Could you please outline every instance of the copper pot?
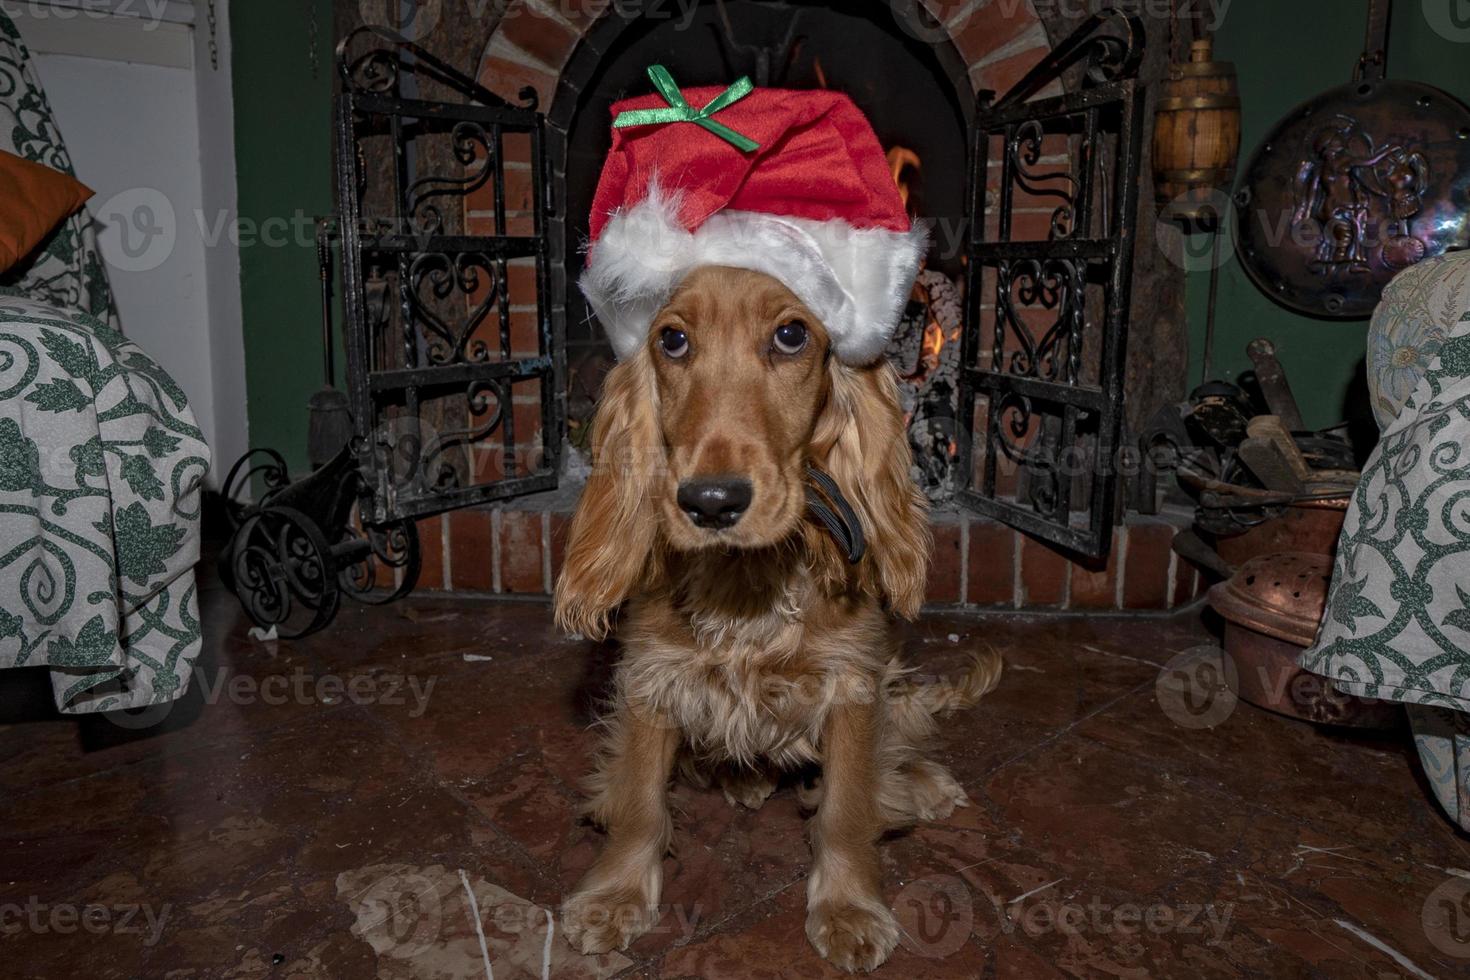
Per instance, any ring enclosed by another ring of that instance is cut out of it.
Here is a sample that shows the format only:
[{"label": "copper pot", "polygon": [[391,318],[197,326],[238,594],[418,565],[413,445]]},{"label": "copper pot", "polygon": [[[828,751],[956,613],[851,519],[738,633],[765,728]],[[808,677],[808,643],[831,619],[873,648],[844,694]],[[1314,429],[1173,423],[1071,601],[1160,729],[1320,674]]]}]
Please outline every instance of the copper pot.
[{"label": "copper pot", "polygon": [[1313,642],[1325,608],[1333,561],[1327,555],[1292,552],[1257,556],[1243,563],[1230,579],[1211,588],[1209,603],[1226,621],[1224,645],[1235,666],[1232,686],[1240,699],[1283,715],[1320,724],[1377,729],[1395,728],[1401,723],[1402,710],[1395,702],[1361,698],[1341,692],[1326,678],[1300,669],[1296,659]]},{"label": "copper pot", "polygon": [[1238,568],[1253,558],[1286,552],[1308,553],[1329,557],[1334,556],[1350,497],[1345,494],[1339,497],[1299,501],[1288,506],[1280,516],[1269,519],[1238,535],[1216,538],[1215,546],[1218,553],[1230,566]]}]

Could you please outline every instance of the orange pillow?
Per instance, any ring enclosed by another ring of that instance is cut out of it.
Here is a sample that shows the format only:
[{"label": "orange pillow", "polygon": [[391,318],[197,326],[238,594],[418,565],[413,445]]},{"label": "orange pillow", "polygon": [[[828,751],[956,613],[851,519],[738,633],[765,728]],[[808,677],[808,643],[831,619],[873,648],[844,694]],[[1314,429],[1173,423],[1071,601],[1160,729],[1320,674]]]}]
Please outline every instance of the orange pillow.
[{"label": "orange pillow", "polygon": [[39,245],[59,223],[74,213],[95,193],[72,177],[0,149],[0,272],[7,270]]}]

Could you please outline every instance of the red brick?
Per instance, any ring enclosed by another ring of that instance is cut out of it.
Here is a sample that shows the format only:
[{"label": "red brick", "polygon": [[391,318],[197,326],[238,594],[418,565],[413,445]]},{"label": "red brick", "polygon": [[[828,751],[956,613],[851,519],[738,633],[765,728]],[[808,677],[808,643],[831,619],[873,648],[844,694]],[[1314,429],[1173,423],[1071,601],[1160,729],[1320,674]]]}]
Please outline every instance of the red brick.
[{"label": "red brick", "polygon": [[972,604],[986,606],[1000,605],[1011,606],[1014,599],[1014,549],[1016,545],[1015,532],[1007,526],[988,520],[972,520],[969,525],[968,576],[967,601]]},{"label": "red brick", "polygon": [[533,147],[531,137],[528,133],[520,132],[505,132],[502,137],[502,155],[507,165],[507,172],[514,168],[509,164],[524,164],[528,166],[532,163]]},{"label": "red brick", "polygon": [[1080,560],[1072,564],[1070,584],[1070,607],[1078,609],[1111,609],[1117,606],[1116,586],[1118,561],[1121,544],[1115,537],[1107,558],[1100,560]]},{"label": "red brick", "polygon": [[526,212],[516,212],[506,211],[506,230],[505,234],[510,236],[529,237],[536,234],[534,213]]},{"label": "red brick", "polygon": [[[1038,22],[1030,3],[989,2],[969,11],[961,20],[950,27],[955,45],[966,64],[973,64],[1012,41]],[[952,9],[944,20],[950,20],[958,10]]]},{"label": "red brick", "polygon": [[485,213],[467,215],[465,221],[466,233],[473,236],[492,236],[497,234],[497,230],[493,216]]},{"label": "red brick", "polygon": [[961,569],[962,565],[961,538],[961,524],[955,523],[937,523],[933,526],[934,546],[928,573],[926,601],[930,603],[955,603],[960,601]]},{"label": "red brick", "polygon": [[490,511],[475,509],[463,509],[450,513],[451,583],[456,591],[490,592],[493,588],[493,531]]},{"label": "red brick", "polygon": [[583,32],[594,22],[606,14],[613,5],[613,0],[542,0],[543,3],[553,4],[558,13],[569,21],[574,27]]},{"label": "red brick", "polygon": [[444,574],[441,525],[442,514],[421,519],[417,523],[417,528],[421,558],[421,566],[417,584],[417,588],[428,590],[442,590],[447,587]]},{"label": "red brick", "polygon": [[1127,609],[1165,609],[1170,587],[1169,574],[1169,557],[1174,528],[1163,524],[1136,524],[1127,527],[1127,553],[1124,571],[1123,607]]},{"label": "red brick", "polygon": [[[535,216],[529,212],[515,212],[507,211],[505,215],[505,229],[503,234],[509,236],[530,237],[535,235]],[[490,236],[501,234],[498,230],[493,214],[485,211],[466,216],[466,228],[469,235]]]},{"label": "red brick", "polygon": [[[1051,237],[1052,219],[1052,209],[1032,209],[1026,210],[1013,210],[1009,241],[1046,241]],[[985,230],[988,241],[999,241],[999,212],[997,208],[987,213]]]},{"label": "red brick", "polygon": [[[505,474],[503,449],[498,429],[488,438],[477,443],[470,449],[471,463],[471,481],[476,484],[492,482],[503,478]],[[472,423],[481,424],[486,416],[471,416]]]},{"label": "red brick", "polygon": [[922,0],[922,4],[938,23],[944,24],[964,9],[974,4],[977,0]]},{"label": "red brick", "polygon": [[561,68],[579,40],[579,34],[560,21],[524,3],[503,17],[497,29],[500,35],[539,61],[553,68]]},{"label": "red brick", "polygon": [[1021,575],[1023,591],[1023,607],[1061,605],[1064,599],[1069,562],[1062,554],[1041,542],[1023,535],[1021,539]]},{"label": "red brick", "polygon": [[539,319],[535,312],[528,311],[514,311],[510,315],[512,356],[517,357],[532,357],[540,354]]},{"label": "red brick", "polygon": [[[520,90],[528,85],[537,91],[542,106],[549,106],[557,84],[556,75],[497,56],[485,59],[479,82],[493,92],[513,102],[518,100]],[[528,152],[525,158],[528,162],[530,158]],[[508,153],[506,159],[512,159]]]},{"label": "red brick", "polygon": [[500,512],[500,546],[501,584],[503,592],[523,594],[544,594],[542,558],[541,521],[539,512],[505,510]]},{"label": "red brick", "polygon": [[553,512],[549,514],[550,524],[551,567],[553,585],[559,575],[564,562],[568,535],[571,523],[571,515]]},{"label": "red brick", "polygon": [[507,280],[508,290],[512,305],[535,305],[537,298],[537,285],[535,260],[528,258],[510,260],[507,264]]},{"label": "red brick", "polygon": [[994,91],[999,95],[1004,94],[1046,55],[1049,49],[1044,46],[1038,46],[970,70],[971,80],[977,90],[989,89]]},{"label": "red brick", "polygon": [[[504,174],[504,206],[507,212],[528,212],[534,209],[535,191],[531,169],[524,167],[506,167]],[[493,223],[493,216],[496,209],[493,179],[468,193],[463,200],[466,212],[476,212],[475,217],[483,221],[487,220]]]},{"label": "red brick", "polygon": [[526,475],[528,468],[523,450],[528,451],[539,443],[542,432],[541,404],[539,391],[529,391],[524,394],[519,393],[527,386],[519,385],[513,401],[513,413],[515,437],[515,445],[517,449],[517,475]]}]

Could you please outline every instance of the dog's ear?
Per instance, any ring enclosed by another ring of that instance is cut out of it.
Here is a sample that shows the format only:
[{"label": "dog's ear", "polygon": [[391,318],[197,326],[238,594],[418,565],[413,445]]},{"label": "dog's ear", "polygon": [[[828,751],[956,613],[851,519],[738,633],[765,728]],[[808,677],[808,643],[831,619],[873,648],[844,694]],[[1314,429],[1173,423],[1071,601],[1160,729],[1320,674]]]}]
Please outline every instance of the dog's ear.
[{"label": "dog's ear", "polygon": [[898,399],[896,374],[886,360],[860,369],[832,361],[829,399],[815,429],[812,445],[812,460],[832,477],[859,517],[867,539],[867,551],[858,568],[862,588],[887,601],[894,612],[906,618],[915,618],[924,599],[932,537],[927,518],[927,500],[911,478],[912,456]]},{"label": "dog's ear", "polygon": [[565,562],[556,587],[555,614],[559,627],[595,638],[606,637],[615,609],[651,575],[657,529],[652,498],[655,485],[665,472],[665,458],[656,415],[656,392],[647,353],[643,351],[614,367],[607,377],[593,425],[593,467],[571,524]]}]

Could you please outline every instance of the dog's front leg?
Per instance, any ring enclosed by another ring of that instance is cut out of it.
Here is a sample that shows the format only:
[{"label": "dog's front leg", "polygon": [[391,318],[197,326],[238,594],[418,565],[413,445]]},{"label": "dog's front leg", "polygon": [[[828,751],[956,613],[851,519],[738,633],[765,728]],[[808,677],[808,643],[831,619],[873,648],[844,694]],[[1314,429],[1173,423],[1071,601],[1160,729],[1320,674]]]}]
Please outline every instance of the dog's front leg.
[{"label": "dog's front leg", "polygon": [[883,828],[878,803],[878,751],[883,705],[874,698],[858,698],[837,704],[828,716],[823,736],[822,759],[824,795],[813,821],[814,864],[808,882],[807,936],[820,954],[835,965],[847,971],[870,971],[884,962],[898,941],[898,924],[881,896],[877,840]]},{"label": "dog's front leg", "polygon": [[652,926],[661,891],[662,859],[669,845],[673,826],[667,803],[667,789],[680,733],[661,716],[621,705],[613,718],[597,778],[598,790],[591,815],[606,828],[608,839],[603,851],[563,905],[564,932],[572,947],[584,953],[598,953],[625,946]]}]

